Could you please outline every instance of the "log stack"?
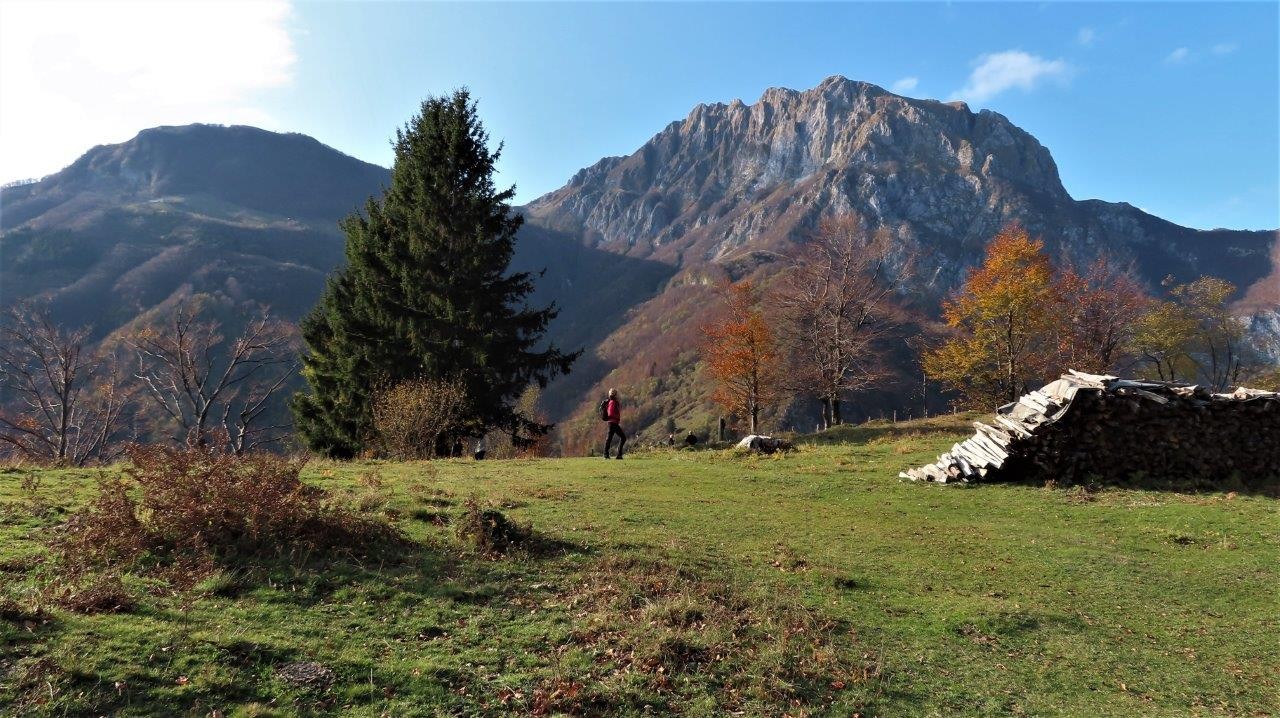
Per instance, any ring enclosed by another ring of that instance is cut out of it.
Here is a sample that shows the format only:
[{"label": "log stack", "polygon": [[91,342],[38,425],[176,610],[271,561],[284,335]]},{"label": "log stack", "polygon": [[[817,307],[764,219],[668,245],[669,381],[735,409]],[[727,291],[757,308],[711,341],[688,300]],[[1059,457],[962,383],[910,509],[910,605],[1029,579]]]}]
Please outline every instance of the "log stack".
[{"label": "log stack", "polygon": [[1142,381],[1071,371],[1059,379],[998,409],[991,423],[975,422],[976,433],[940,456],[935,463],[899,473],[904,478],[945,483],[983,481],[1055,481],[1061,484],[1108,483],[1194,489],[1235,488],[1262,491],[1280,490],[1280,393],[1242,388],[1230,393],[1213,393],[1203,387],[1170,382]]}]

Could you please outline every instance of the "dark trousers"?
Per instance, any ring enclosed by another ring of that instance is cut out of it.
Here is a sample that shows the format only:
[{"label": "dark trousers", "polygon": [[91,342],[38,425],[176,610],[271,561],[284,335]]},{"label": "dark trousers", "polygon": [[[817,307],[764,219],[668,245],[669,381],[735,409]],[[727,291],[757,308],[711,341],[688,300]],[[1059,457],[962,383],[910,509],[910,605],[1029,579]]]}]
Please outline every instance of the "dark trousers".
[{"label": "dark trousers", "polygon": [[609,427],[604,456],[608,458],[613,439],[615,435],[621,440],[618,447],[617,456],[622,457],[623,449],[627,440],[626,434],[621,429],[619,424],[610,422]]}]

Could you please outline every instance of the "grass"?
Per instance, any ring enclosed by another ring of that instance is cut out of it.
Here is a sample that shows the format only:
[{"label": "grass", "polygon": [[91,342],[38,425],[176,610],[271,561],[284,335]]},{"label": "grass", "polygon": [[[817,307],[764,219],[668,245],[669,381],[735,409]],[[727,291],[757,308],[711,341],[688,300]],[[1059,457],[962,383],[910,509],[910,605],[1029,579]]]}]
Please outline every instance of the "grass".
[{"label": "grass", "polygon": [[[55,576],[43,558],[43,536],[92,495],[95,471],[0,472],[0,715],[467,715],[1023,715],[1269,715],[1280,712],[1280,504],[1267,497],[996,485],[956,488],[900,482],[897,471],[932,459],[964,432],[962,417],[924,421],[843,428],[810,439],[788,456],[750,457],[728,451],[654,452],[611,463],[598,458],[491,462],[313,463],[303,476],[351,504],[397,524],[414,541],[410,550],[377,558],[290,556],[223,568],[188,591],[176,592],[151,578],[124,576],[135,603],[126,611],[81,614],[49,605],[39,589]],[[499,554],[458,534],[469,501],[496,510],[533,533]],[[294,679],[314,661],[322,672],[311,684]]]}]

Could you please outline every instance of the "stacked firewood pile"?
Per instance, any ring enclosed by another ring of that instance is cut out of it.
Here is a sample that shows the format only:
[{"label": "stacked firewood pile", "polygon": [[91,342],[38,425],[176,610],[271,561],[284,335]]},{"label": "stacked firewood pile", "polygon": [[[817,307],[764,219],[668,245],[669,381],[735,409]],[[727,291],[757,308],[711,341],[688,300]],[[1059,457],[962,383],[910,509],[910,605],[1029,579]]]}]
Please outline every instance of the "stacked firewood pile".
[{"label": "stacked firewood pile", "polygon": [[938,462],[900,473],[903,478],[941,482],[998,481],[1054,481],[1064,484],[1099,482],[1208,489],[1230,485],[1252,490],[1280,489],[1280,393],[1241,388],[1231,393],[1213,393],[1202,387],[1168,382],[1138,381],[1072,371],[1048,385],[998,409],[991,424],[975,421],[976,433],[939,457]]}]

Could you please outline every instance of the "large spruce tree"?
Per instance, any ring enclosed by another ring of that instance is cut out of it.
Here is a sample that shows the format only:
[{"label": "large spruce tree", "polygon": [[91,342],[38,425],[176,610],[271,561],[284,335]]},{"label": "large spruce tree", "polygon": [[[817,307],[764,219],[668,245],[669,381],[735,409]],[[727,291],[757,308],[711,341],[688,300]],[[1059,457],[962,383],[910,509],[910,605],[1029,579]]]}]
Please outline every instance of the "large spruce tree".
[{"label": "large spruce tree", "polygon": [[516,235],[524,219],[509,208],[515,187],[497,192],[492,177],[502,146],[492,151],[470,95],[464,88],[446,97],[431,97],[396,136],[391,184],[380,200],[370,198],[364,211],[344,219],[347,266],[329,281],[320,301],[301,325],[306,347],[303,373],[311,389],[294,397],[293,408],[298,431],[311,449],[334,458],[357,456],[370,434],[372,396],[376,388],[414,379],[461,379],[466,385],[468,400],[463,423],[472,434],[500,427],[520,436],[544,434],[550,427],[516,411],[516,398],[532,382],[542,385],[559,373],[567,373],[579,353],[565,353],[553,346],[540,346],[547,325],[557,315],[554,306],[538,309],[526,305],[534,283],[530,273],[508,273]]}]

